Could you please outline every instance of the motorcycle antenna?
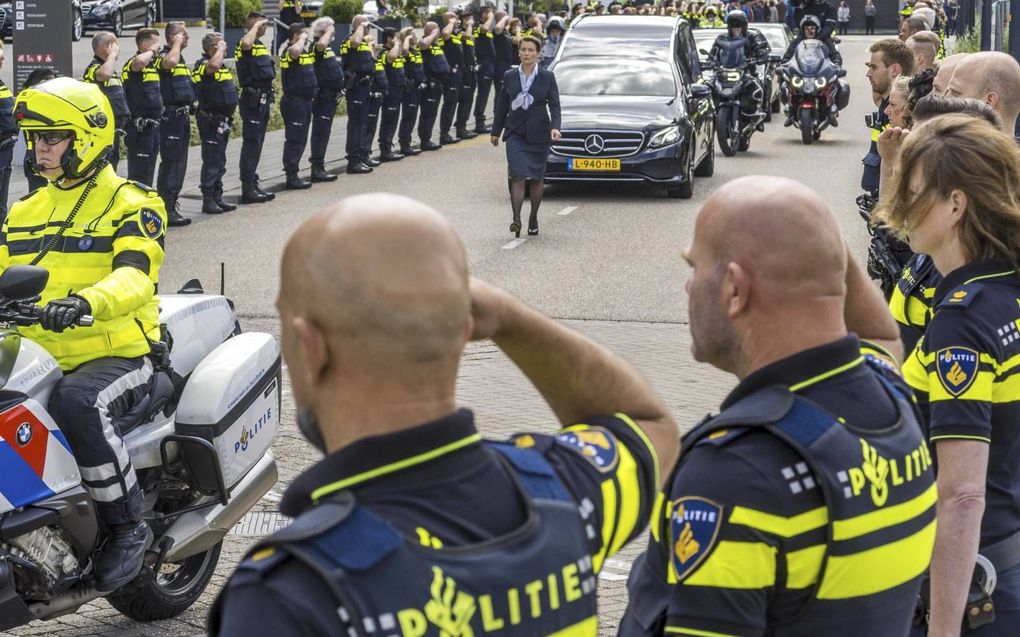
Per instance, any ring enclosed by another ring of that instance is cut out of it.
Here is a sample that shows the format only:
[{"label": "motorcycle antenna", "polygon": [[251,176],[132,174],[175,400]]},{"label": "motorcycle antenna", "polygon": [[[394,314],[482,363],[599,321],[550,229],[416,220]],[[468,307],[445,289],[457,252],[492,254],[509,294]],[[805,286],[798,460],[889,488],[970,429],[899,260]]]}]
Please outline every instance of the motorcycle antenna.
[{"label": "motorcycle antenna", "polygon": [[221,261],[220,266],[220,295],[225,297],[225,263]]}]

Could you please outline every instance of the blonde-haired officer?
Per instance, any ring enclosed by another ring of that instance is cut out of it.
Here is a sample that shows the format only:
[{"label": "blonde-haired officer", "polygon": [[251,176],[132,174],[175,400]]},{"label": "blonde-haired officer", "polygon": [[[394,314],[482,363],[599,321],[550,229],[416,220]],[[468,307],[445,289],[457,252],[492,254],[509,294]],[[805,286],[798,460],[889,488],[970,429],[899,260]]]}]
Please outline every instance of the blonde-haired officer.
[{"label": "blonde-haired officer", "polygon": [[[148,394],[153,377],[149,342],[159,340],[157,282],[164,255],[162,243],[167,219],[163,202],[152,189],[117,176],[106,160],[114,142],[115,123],[111,105],[98,86],[69,78],[55,78],[20,92],[15,105],[15,119],[31,141],[33,169],[49,183],[13,204],[0,234],[0,270],[15,264],[36,264],[49,271],[49,281],[42,295],[41,326],[22,328],[22,334],[46,348],[56,359],[65,374],[51,395],[49,410],[62,429],[79,464],[82,478],[109,536],[94,563],[98,591],[115,591],[137,575],[153,533],[141,518],[141,494],[117,422]],[[75,327],[86,314],[95,317],[93,326]]]}]

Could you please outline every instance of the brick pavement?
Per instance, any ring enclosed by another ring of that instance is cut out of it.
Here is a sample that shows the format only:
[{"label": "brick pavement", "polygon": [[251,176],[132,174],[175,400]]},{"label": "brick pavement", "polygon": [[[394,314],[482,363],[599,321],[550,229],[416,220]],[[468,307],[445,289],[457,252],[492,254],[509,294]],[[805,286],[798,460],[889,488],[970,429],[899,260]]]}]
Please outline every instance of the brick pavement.
[{"label": "brick pavement", "polygon": [[[690,353],[690,336],[686,324],[591,321],[566,321],[570,325],[628,358],[652,383],[685,429],[716,407],[733,383],[729,376],[693,362]],[[463,358],[458,381],[458,402],[474,410],[481,431],[488,437],[500,438],[522,430],[555,431],[554,416],[533,387],[493,344],[485,342],[470,345]],[[85,606],[76,613],[47,622],[37,622],[6,634],[19,637],[45,634],[49,637],[113,636],[128,637],[139,635],[158,637],[201,634],[212,600],[249,546],[258,538],[247,535],[228,535],[223,547],[219,566],[204,596],[189,610],[176,619],[140,625],[120,615],[102,599]],[[272,447],[279,464],[280,481],[252,511],[275,513],[279,496],[294,477],[321,457],[301,438],[296,428],[293,398],[284,379],[282,426]],[[626,605],[625,579],[631,562],[644,546],[644,538],[631,544],[608,563],[601,576],[599,599],[603,635],[612,635]],[[279,334],[275,319],[242,319],[243,328]]]}]

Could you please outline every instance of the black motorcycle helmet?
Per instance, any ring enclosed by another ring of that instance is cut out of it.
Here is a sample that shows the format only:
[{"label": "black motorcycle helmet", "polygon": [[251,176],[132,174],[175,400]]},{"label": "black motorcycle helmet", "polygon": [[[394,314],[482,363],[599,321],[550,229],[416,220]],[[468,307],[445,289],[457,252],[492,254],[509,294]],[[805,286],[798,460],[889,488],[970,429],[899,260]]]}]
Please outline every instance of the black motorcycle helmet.
[{"label": "black motorcycle helmet", "polygon": [[739,28],[743,34],[746,34],[748,27],[748,19],[742,10],[731,10],[726,17],[726,24],[728,29]]}]

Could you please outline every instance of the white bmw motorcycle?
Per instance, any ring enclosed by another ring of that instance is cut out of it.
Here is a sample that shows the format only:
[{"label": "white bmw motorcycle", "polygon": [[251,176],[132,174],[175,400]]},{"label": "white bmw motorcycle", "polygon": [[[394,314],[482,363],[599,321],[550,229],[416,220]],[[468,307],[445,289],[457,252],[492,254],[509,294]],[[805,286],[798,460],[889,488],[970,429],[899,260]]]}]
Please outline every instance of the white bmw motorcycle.
[{"label": "white bmw motorcycle", "polygon": [[[144,495],[144,517],[156,537],[137,579],[106,597],[122,613],[141,622],[164,619],[179,615],[199,598],[214,572],[225,533],[277,482],[277,467],[269,449],[280,420],[280,350],[273,335],[241,332],[231,304],[224,296],[204,294],[196,281],[177,294],[160,296],[160,320],[166,326],[167,342],[151,393],[122,423],[122,433]],[[37,344],[20,336],[13,327],[37,324],[40,308],[36,304],[49,276],[43,268],[13,265],[0,274],[0,583],[0,631],[75,611],[82,605],[105,594],[95,591],[92,558],[101,538],[93,506],[64,435],[45,409],[50,395],[62,372],[53,357]]]}]

